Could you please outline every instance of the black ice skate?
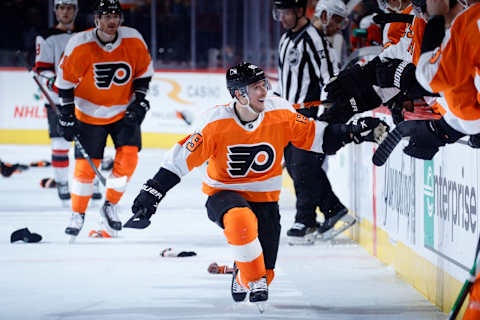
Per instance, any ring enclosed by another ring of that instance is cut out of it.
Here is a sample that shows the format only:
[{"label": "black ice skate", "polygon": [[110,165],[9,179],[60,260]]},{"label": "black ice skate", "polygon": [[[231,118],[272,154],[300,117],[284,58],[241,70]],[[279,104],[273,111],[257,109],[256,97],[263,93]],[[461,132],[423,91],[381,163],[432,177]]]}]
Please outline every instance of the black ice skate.
[{"label": "black ice skate", "polygon": [[105,226],[109,232],[112,236],[116,236],[117,231],[119,231],[122,229],[122,225],[121,221],[118,216],[117,211],[117,205],[113,204],[106,200],[103,205],[100,211],[101,215],[104,219],[105,223]]},{"label": "black ice skate", "polygon": [[78,235],[82,228],[84,224],[85,215],[82,213],[73,212],[71,218],[69,225],[66,227],[65,232],[68,235],[72,236],[72,240]]},{"label": "black ice skate", "polygon": [[296,222],[287,232],[287,239],[289,245],[312,245],[315,241],[316,233],[317,229],[316,226],[308,227],[301,223]]},{"label": "black ice skate", "polygon": [[[330,240],[334,238],[352,226],[356,223],[356,218],[355,218],[348,214],[348,209],[344,207],[338,211],[338,212],[331,216],[326,218],[325,222],[321,226],[319,229],[319,233],[318,238],[324,241]],[[341,225],[339,227],[335,228],[336,223],[341,221]]]},{"label": "black ice skate", "polygon": [[258,280],[251,282],[249,282],[250,292],[249,297],[249,301],[256,304],[258,309],[260,313],[263,313],[265,304],[268,299],[268,289],[267,280],[266,276],[264,276]]},{"label": "black ice skate", "polygon": [[232,273],[231,292],[232,297],[235,302],[240,302],[244,301],[247,295],[248,291],[248,289],[244,287],[237,281],[237,277],[239,270],[234,263],[234,272]]}]

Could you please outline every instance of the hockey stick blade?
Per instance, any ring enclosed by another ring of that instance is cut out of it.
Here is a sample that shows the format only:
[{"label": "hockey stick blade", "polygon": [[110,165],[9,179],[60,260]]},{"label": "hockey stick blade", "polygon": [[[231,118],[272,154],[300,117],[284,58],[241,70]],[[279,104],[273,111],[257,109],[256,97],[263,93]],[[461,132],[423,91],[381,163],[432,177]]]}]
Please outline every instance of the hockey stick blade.
[{"label": "hockey stick blade", "polygon": [[152,222],[148,219],[141,219],[140,216],[144,213],[142,212],[144,211],[140,210],[126,222],[123,226],[124,228],[143,229],[147,228],[151,223]]},{"label": "hockey stick blade", "polygon": [[374,165],[379,166],[383,166],[394,149],[398,144],[402,138],[402,134],[398,128],[396,128],[391,131],[379,146],[375,152],[372,158]]}]

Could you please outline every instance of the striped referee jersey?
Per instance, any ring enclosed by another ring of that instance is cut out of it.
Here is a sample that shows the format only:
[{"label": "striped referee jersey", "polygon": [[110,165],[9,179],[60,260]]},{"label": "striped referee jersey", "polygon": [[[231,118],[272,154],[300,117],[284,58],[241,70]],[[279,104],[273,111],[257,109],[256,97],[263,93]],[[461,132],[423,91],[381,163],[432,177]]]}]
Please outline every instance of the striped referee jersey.
[{"label": "striped referee jersey", "polygon": [[337,60],[333,47],[326,37],[309,22],[300,30],[296,32],[289,31],[283,34],[280,40],[279,47],[279,62],[278,66],[279,82],[279,94],[288,101],[293,104],[323,100],[326,98],[326,93],[321,91],[331,77],[338,73],[339,69]]}]

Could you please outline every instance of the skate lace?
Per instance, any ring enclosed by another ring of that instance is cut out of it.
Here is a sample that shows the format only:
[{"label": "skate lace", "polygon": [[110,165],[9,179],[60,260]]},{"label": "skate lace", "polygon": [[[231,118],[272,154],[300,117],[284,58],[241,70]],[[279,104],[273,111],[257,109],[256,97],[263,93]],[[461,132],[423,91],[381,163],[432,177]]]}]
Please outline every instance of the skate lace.
[{"label": "skate lace", "polygon": [[104,210],[107,216],[113,221],[120,221],[120,220],[117,213],[116,207],[117,206],[109,202],[106,202],[108,203],[104,206]]},{"label": "skate lace", "polygon": [[292,230],[293,229],[301,230],[305,228],[305,225],[302,223],[297,223],[299,222],[293,224],[295,225],[292,226]]},{"label": "skate lace", "polygon": [[267,282],[266,277],[262,277],[261,279],[251,282],[249,284],[250,289],[252,292],[259,291],[267,290]]},{"label": "skate lace", "polygon": [[244,293],[248,291],[248,290],[241,285],[237,282],[236,276],[235,276],[232,287],[233,292],[236,293]]},{"label": "skate lace", "polygon": [[74,212],[73,211],[70,222],[69,227],[74,228],[81,229],[83,226],[84,222],[84,218],[81,214]]}]

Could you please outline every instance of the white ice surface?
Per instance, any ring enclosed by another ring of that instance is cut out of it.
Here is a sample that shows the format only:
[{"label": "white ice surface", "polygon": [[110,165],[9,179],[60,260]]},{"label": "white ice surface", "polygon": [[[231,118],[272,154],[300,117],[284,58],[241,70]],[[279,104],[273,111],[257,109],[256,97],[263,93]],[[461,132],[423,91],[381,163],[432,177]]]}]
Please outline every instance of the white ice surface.
[{"label": "white ice surface", "polygon": [[[0,177],[0,319],[69,319],[73,320],[94,319],[328,319],[443,319],[447,317],[410,286],[398,278],[393,270],[383,265],[359,246],[346,239],[304,247],[287,246],[285,233],[292,223],[294,214],[294,197],[288,190],[284,190],[280,201],[283,227],[275,278],[270,287],[269,300],[264,314],[260,315],[255,306],[245,303],[234,305],[230,295],[230,275],[210,275],[206,269],[211,262],[230,265],[233,259],[221,229],[208,219],[204,205],[206,197],[200,191],[201,170],[194,171],[170,192],[160,205],[150,227],[144,230],[124,229],[116,239],[95,239],[87,237],[90,229],[99,229],[99,205],[88,209],[84,228],[74,244],[69,244],[64,231],[70,216],[70,210],[61,207],[55,189],[42,189],[39,185],[40,178],[52,176],[51,168],[33,168],[7,179]],[[145,149],[140,154],[139,165],[121,202],[121,218],[124,222],[130,217],[129,208],[142,183],[157,171],[164,151]],[[12,162],[27,162],[50,158],[48,146],[19,146],[1,145],[0,150],[2,160]],[[39,244],[10,243],[10,232],[24,227],[42,235],[43,239]],[[196,252],[198,256],[187,258],[161,258],[160,251],[168,247]]]}]

